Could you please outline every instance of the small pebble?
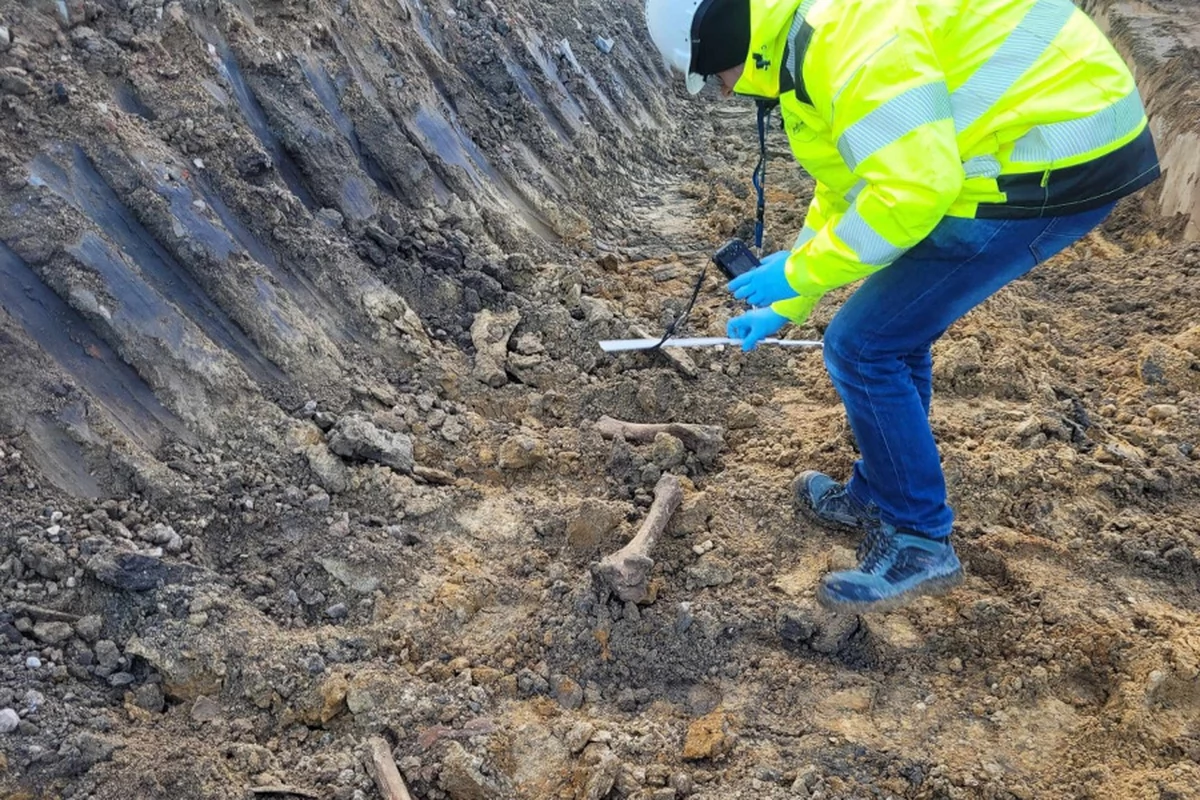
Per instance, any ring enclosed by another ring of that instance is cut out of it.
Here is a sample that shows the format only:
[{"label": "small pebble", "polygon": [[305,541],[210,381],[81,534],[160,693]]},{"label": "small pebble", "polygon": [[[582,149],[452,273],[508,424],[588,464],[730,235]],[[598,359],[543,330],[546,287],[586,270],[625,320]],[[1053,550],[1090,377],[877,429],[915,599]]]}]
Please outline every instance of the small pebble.
[{"label": "small pebble", "polygon": [[39,669],[42,665],[41,660],[35,656],[29,656],[26,660],[26,667],[30,669]]},{"label": "small pebble", "polygon": [[20,723],[20,718],[17,712],[11,708],[5,708],[0,711],[0,734],[9,734],[16,730]]}]

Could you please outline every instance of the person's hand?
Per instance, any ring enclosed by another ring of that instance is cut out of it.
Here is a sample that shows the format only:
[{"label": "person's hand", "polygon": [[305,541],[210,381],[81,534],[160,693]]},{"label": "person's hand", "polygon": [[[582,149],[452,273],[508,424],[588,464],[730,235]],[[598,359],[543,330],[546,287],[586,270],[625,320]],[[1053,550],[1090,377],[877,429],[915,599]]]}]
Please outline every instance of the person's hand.
[{"label": "person's hand", "polygon": [[775,302],[795,297],[797,293],[786,280],[785,265],[792,251],[782,250],[765,257],[760,266],[733,279],[727,286],[736,298],[746,301],[756,307],[766,307]]},{"label": "person's hand", "polygon": [[779,331],[789,320],[768,307],[752,310],[730,320],[727,326],[727,336],[732,339],[741,339],[743,352],[753,350],[759,341]]}]

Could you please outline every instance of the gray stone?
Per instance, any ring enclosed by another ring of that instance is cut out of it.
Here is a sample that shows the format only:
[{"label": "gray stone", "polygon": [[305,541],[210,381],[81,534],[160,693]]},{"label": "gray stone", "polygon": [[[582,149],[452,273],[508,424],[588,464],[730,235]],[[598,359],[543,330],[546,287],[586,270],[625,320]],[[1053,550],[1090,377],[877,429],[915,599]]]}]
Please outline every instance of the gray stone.
[{"label": "gray stone", "polygon": [[335,621],[345,619],[348,615],[348,609],[346,605],[342,603],[337,603],[327,608],[325,611],[327,617]]},{"label": "gray stone", "polygon": [[321,444],[317,444],[305,448],[304,453],[309,466],[316,478],[316,482],[325,490],[333,494],[339,494],[349,490],[351,483],[351,475],[349,469],[343,461],[330,451],[329,447]]},{"label": "gray stone", "polygon": [[190,715],[193,720],[201,723],[214,721],[218,719],[223,715],[220,706],[212,699],[204,695],[200,695],[196,699],[193,704]]},{"label": "gray stone", "polygon": [[529,435],[519,434],[511,437],[503,442],[500,446],[498,456],[498,462],[501,469],[506,470],[514,470],[528,468],[544,460],[546,456],[546,446],[539,440]]},{"label": "gray stone", "polygon": [[5,708],[0,711],[0,734],[9,734],[16,730],[21,721],[18,713],[13,708]]},{"label": "gray stone", "polygon": [[65,622],[57,622],[43,621],[35,624],[34,629],[34,635],[38,640],[48,644],[58,644],[70,639],[73,634],[73,630],[70,624]]},{"label": "gray stone", "polygon": [[121,657],[120,651],[116,644],[110,640],[101,640],[96,643],[95,649],[95,653],[98,664],[102,667],[112,670],[119,666]]},{"label": "gray stone", "polygon": [[161,686],[157,683],[146,683],[136,688],[133,693],[134,703],[138,708],[154,713],[160,713],[165,708],[165,697]]},{"label": "gray stone", "polygon": [[785,608],[780,611],[777,620],[777,629],[781,638],[785,641],[793,643],[804,643],[809,641],[819,632],[819,626],[812,614],[801,608]]},{"label": "gray stone", "polygon": [[688,576],[690,585],[699,588],[726,585],[733,582],[733,571],[725,561],[710,554],[701,557],[697,563],[687,569]]},{"label": "gray stone", "polygon": [[122,671],[112,674],[108,679],[110,686],[117,687],[126,686],[131,684],[135,681],[135,677],[131,673]]},{"label": "gray stone", "polygon": [[87,567],[100,582],[125,590],[141,592],[155,588],[160,582],[165,583],[171,576],[171,571],[160,559],[140,554],[127,552],[116,554],[99,554],[88,560]]},{"label": "gray stone", "polygon": [[93,642],[97,640],[101,634],[103,622],[100,616],[96,615],[86,615],[78,620],[75,624],[75,631],[78,636],[85,641],[89,642]]},{"label": "gray stone", "polygon": [[353,566],[344,560],[326,557],[316,559],[318,563],[329,574],[349,589],[359,594],[370,595],[380,586],[380,579],[368,574],[361,569]]},{"label": "gray stone", "polygon": [[11,36],[8,27],[4,26],[0,26],[0,51],[7,50],[11,43]]},{"label": "gray stone", "polygon": [[341,457],[380,463],[404,473],[412,472],[414,463],[412,441],[405,435],[382,430],[368,420],[358,416],[346,416],[341,418],[329,435],[329,449]]},{"label": "gray stone", "polygon": [[508,341],[520,321],[519,311],[513,310],[499,314],[486,309],[477,314],[470,330],[471,338],[476,350],[473,378],[493,388],[499,388],[508,382],[506,367],[508,356]]},{"label": "gray stone", "polygon": [[452,800],[486,800],[504,795],[480,770],[481,761],[472,757],[457,741],[451,741],[448,746],[440,779],[442,788]]},{"label": "gray stone", "polygon": [[29,94],[33,91],[33,86],[27,78],[25,71],[14,67],[0,69],[0,94],[11,94],[21,96]]}]

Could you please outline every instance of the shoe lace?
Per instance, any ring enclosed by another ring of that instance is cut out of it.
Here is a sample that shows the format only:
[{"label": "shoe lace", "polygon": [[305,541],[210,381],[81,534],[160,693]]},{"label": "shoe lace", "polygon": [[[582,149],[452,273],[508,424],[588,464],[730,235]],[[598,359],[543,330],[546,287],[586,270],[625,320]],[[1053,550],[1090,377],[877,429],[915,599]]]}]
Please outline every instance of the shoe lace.
[{"label": "shoe lace", "polygon": [[859,570],[863,572],[870,573],[882,562],[896,552],[896,545],[893,537],[886,535],[881,528],[873,528],[864,541],[864,545],[869,541],[870,543],[860,561]]}]

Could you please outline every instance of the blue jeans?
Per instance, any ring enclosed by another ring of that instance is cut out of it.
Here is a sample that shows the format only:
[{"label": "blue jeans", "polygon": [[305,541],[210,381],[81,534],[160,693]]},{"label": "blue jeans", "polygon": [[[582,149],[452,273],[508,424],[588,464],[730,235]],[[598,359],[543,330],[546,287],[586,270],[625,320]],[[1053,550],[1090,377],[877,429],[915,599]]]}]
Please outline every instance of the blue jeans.
[{"label": "blue jeans", "polygon": [[947,503],[944,474],[928,418],[932,389],[932,345],[950,325],[1001,288],[1081,238],[1103,220],[1113,208],[1109,207],[1064,217],[1011,220],[945,218],[927,238],[890,265],[871,276],[843,305],[824,334],[824,356],[829,375],[843,402],[861,454],[848,485],[849,494],[861,503],[875,502],[884,521],[899,529],[937,538],[949,536],[955,515]]}]

